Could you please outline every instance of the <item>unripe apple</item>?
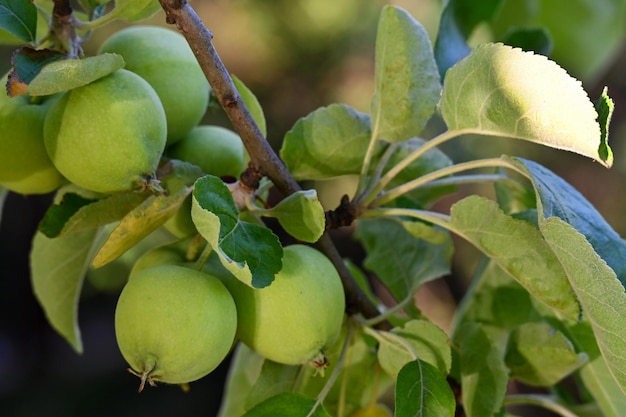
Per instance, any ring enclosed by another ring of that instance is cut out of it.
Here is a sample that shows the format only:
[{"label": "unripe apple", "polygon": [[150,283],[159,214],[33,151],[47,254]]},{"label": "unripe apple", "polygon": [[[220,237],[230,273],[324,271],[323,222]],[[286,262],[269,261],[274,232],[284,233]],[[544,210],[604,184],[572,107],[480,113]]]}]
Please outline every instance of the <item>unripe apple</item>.
[{"label": "unripe apple", "polygon": [[198,233],[191,217],[192,196],[188,195],[174,215],[165,222],[164,228],[176,238],[184,238],[189,237]]},{"label": "unripe apple", "polygon": [[122,69],[87,85],[68,91],[50,107],[44,126],[44,140],[47,151],[56,168],[69,180],[79,186],[95,192],[108,193],[131,190],[145,184],[147,178],[153,176],[165,146],[166,138],[165,114],[158,97],[150,85],[139,76],[129,71]]},{"label": "unripe apple", "polygon": [[273,361],[290,365],[310,363],[319,359],[340,334],[345,310],[344,292],[340,278],[332,263],[320,252],[310,247],[302,245],[292,245],[284,248],[283,267],[269,287],[254,289],[233,278],[225,281],[237,305],[238,321],[238,338],[258,353]]},{"label": "unripe apple", "polygon": [[170,148],[167,153],[170,157],[191,163],[201,168],[205,173],[220,177],[227,176],[238,178],[246,168],[248,159],[246,150],[240,137],[234,132],[221,126],[202,125],[196,127],[183,139]]},{"label": "unripe apple", "polygon": [[185,38],[176,31],[156,26],[133,26],[117,32],[107,39],[100,47],[100,53],[109,52],[122,55],[126,64],[125,68],[143,77],[157,92],[165,110],[168,134],[167,142],[168,146],[182,139],[195,126],[200,122],[207,109],[210,91],[208,82]]},{"label": "unripe apple", "polygon": [[[0,185],[12,191],[22,194],[43,194],[51,192],[58,188],[64,180],[50,159],[45,149],[43,137],[45,115],[53,102],[59,96],[37,97],[32,97],[25,95],[9,98],[6,93],[0,93]],[[1,83],[6,85],[6,75]]]},{"label": "unripe apple", "polygon": [[131,277],[121,293],[115,310],[115,327],[117,342],[121,352],[135,374],[141,377],[140,391],[146,381],[152,385],[156,382],[182,384],[194,381],[210,373],[223,361],[233,344],[237,325],[236,307],[230,293],[217,278],[202,272],[176,265],[158,265],[143,270]]}]

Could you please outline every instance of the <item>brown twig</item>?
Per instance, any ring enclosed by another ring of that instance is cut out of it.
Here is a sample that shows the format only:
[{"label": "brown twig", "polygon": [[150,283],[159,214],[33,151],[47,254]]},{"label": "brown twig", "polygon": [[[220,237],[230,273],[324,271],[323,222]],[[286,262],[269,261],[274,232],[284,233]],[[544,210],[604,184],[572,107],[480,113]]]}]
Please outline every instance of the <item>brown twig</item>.
[{"label": "brown twig", "polygon": [[[251,167],[265,174],[285,196],[302,190],[263,135],[237,92],[230,75],[213,45],[212,40],[213,36],[186,0],[159,0],[166,14],[167,23],[174,24],[187,40],[208,80],[214,93],[235,129],[240,136],[251,158]],[[354,314],[358,312],[367,318],[375,317],[380,313],[362,291],[346,267],[342,258],[328,234],[324,234],[316,245],[332,262],[340,274],[346,295],[347,313]],[[380,327],[389,327],[388,323],[384,322]]]}]

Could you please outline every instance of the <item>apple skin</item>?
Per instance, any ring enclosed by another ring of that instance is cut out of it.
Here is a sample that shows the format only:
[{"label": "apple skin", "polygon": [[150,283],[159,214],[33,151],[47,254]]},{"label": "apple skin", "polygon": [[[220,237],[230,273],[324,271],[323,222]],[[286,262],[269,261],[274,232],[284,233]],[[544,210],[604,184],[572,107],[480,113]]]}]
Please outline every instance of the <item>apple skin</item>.
[{"label": "apple skin", "polygon": [[100,46],[99,53],[109,52],[122,55],[126,64],[125,68],[141,76],[155,89],[164,107],[167,120],[167,147],[180,140],[193,128],[198,124],[206,112],[210,94],[210,86],[191,49],[182,35],[175,31],[163,27],[153,26],[133,26],[117,32],[110,37]]},{"label": "apple skin", "polygon": [[254,351],[275,362],[290,365],[309,363],[330,347],[340,334],[345,310],[345,297],[340,277],[331,262],[320,251],[304,245],[292,245],[284,248],[283,267],[269,287],[258,289],[252,288],[233,278],[225,281],[237,305],[238,321],[238,338]]},{"label": "apple skin", "polygon": [[217,278],[202,272],[176,265],[158,265],[143,270],[132,276],[120,294],[115,313],[115,328],[118,345],[123,356],[142,381],[141,389],[146,381],[152,385],[156,382],[182,384],[194,381],[210,373],[223,361],[233,345],[237,324],[236,306],[229,292]]},{"label": "apple skin", "polygon": [[196,127],[183,139],[170,148],[166,153],[170,157],[194,164],[202,169],[205,173],[219,177],[233,177],[238,178],[246,168],[248,159],[246,150],[240,137],[234,132],[223,127],[210,125],[201,125]]},{"label": "apple skin", "polygon": [[[65,180],[52,163],[45,149],[43,136],[44,128],[44,121],[47,111],[58,96],[39,97],[35,98],[25,95],[9,98],[6,93],[0,93],[0,185],[11,191],[21,194],[45,194],[56,190]],[[6,75],[1,84],[6,84]]]},{"label": "apple skin", "polygon": [[146,81],[130,71],[121,69],[87,85],[67,91],[51,106],[44,123],[44,141],[48,154],[56,167],[68,180],[85,189],[101,193],[111,193],[131,190],[145,184],[146,178],[153,176],[163,152],[166,140],[166,130],[165,113],[156,93]]}]

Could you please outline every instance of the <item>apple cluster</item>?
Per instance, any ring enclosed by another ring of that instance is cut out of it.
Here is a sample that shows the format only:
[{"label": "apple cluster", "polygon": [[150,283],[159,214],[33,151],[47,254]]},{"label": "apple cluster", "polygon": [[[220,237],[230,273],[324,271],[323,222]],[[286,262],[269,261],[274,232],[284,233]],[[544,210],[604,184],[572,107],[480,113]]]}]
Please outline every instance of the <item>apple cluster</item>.
[{"label": "apple cluster", "polygon": [[183,384],[199,379],[214,370],[225,358],[237,341],[241,341],[259,354],[270,360],[287,365],[310,364],[317,366],[326,366],[324,353],[338,338],[342,327],[345,305],[343,288],[339,276],[331,262],[320,252],[308,246],[297,244],[284,248],[283,266],[270,286],[256,289],[248,286],[215,265],[206,263],[200,271],[185,260],[184,252],[179,245],[159,247],[148,252],[138,259],[119,298],[115,314],[115,328],[118,345],[132,372],[141,378],[140,391],[146,382],[153,385],[157,382]]},{"label": "apple cluster", "polygon": [[50,96],[39,97],[24,95],[11,98],[0,94],[0,185],[19,194],[42,194],[52,192],[68,181],[89,191],[105,194],[144,189],[154,180],[155,172],[163,156],[184,160],[200,167],[207,174],[238,177],[246,168],[247,154],[239,136],[226,128],[200,124],[208,106],[210,87],[187,42],[178,32],[157,26],[133,26],[115,33],[101,45],[99,53],[115,53],[124,57],[125,67],[83,86]]}]

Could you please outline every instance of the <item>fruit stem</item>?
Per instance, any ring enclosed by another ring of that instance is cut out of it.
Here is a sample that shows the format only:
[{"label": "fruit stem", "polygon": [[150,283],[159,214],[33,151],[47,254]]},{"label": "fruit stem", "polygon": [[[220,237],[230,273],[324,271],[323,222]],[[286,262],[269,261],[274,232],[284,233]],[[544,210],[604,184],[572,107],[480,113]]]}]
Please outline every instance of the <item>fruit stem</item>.
[{"label": "fruit stem", "polygon": [[339,358],[328,380],[318,395],[316,401],[309,412],[306,417],[312,417],[317,409],[322,403],[334,385],[340,373],[343,368],[343,365],[346,359],[346,354],[351,341],[353,331],[353,327],[350,321],[349,323],[346,338],[342,347],[341,353]]},{"label": "fruit stem", "polygon": [[[270,179],[282,194],[288,196],[302,189],[280,159],[264,136],[237,92],[229,72],[225,67],[212,42],[213,34],[204,24],[186,0],[159,0],[166,14],[166,23],[175,24],[177,28],[185,37],[195,55],[198,62],[211,86],[214,93],[231,122],[235,131],[239,134],[250,156],[253,169],[258,169]],[[379,314],[375,306],[367,297],[345,265],[342,258],[329,235],[325,232],[316,244],[317,248],[329,258],[339,272],[346,296],[347,314],[359,313],[366,317],[373,317]],[[382,323],[381,327],[392,327],[387,323]]]}]

